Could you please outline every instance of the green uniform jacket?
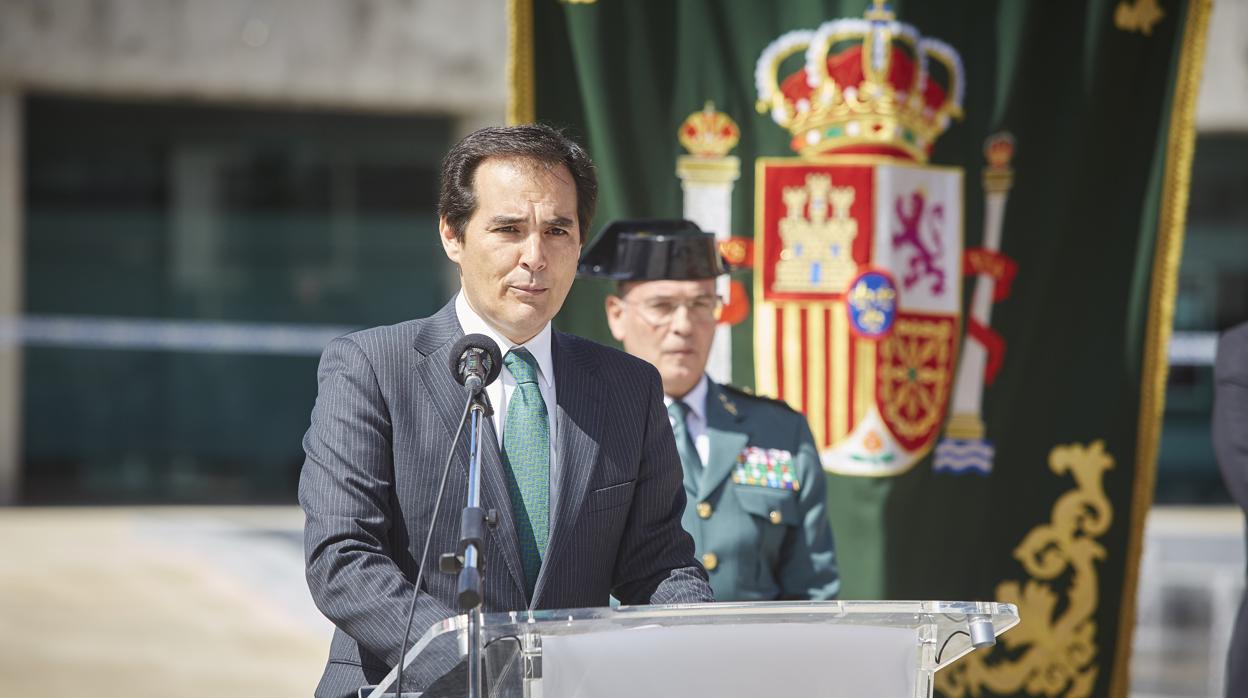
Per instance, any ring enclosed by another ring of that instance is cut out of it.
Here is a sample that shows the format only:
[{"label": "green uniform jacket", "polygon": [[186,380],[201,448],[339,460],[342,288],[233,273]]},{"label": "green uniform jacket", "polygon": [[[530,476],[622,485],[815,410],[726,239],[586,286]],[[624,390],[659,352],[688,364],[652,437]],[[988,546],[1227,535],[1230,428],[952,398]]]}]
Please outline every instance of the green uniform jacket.
[{"label": "green uniform jacket", "polygon": [[706,416],[709,453],[707,466],[698,474],[687,469],[683,480],[689,502],[681,522],[694,538],[697,555],[707,569],[717,601],[747,601],[789,599],[826,600],[836,598],[840,585],[832,534],[826,511],[826,480],[806,418],[780,402],[751,395],[708,381]]}]

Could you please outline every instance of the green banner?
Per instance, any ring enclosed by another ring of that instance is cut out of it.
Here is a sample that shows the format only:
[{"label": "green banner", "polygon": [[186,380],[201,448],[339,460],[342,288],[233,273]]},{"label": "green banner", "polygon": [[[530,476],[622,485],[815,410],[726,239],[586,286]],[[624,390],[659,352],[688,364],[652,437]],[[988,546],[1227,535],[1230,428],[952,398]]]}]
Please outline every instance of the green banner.
[{"label": "green banner", "polygon": [[[847,598],[994,600],[1018,604],[1022,621],[990,652],[976,652],[937,676],[944,696],[1125,696],[1143,519],[1150,502],[1194,130],[1193,119],[1209,6],[1208,0],[1137,0],[865,3],[861,0],[755,3],[703,0],[511,0],[510,119],[560,125],[586,145],[600,170],[599,226],[616,217],[681,217],[686,195],[676,164],[739,157],[741,174],[731,193],[731,235],[752,240],[751,315],[731,332],[734,382],[780,397],[807,413],[829,471],[829,507]],[[557,322],[562,329],[610,343],[601,308],[605,287],[580,281]],[[716,140],[722,114],[735,123],[740,141]],[[706,152],[687,151],[678,134],[715,141]],[[828,235],[843,235],[844,243],[811,253]]]}]

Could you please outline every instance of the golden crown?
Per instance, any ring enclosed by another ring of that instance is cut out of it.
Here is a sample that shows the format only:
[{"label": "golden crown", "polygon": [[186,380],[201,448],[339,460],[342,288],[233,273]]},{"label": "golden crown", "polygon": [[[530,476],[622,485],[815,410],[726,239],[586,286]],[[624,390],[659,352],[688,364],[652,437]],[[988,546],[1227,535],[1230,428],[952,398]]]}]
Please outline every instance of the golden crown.
[{"label": "golden crown", "polygon": [[984,147],[985,157],[992,169],[1004,170],[1009,168],[1015,149],[1015,143],[1012,135],[1007,132],[1002,132],[993,135],[986,139]]},{"label": "golden crown", "polygon": [[[898,22],[882,0],[876,0],[863,19],[840,19],[827,22],[815,30],[800,30],[784,34],[770,44],[759,57],[755,76],[760,114],[770,111],[773,120],[793,133],[792,148],[805,156],[841,152],[881,153],[926,162],[935,141],[962,112],[964,73],[959,54],[945,42],[921,36],[914,26]],[[789,57],[804,53],[804,66],[781,79],[782,66]]]},{"label": "golden crown", "polygon": [[691,154],[698,157],[724,157],[737,145],[740,135],[739,127],[729,116],[715,109],[713,102],[707,101],[702,110],[689,115],[681,125],[678,131],[679,142]]},{"label": "golden crown", "polygon": [[1011,164],[1015,149],[1015,143],[1011,134],[1007,132],[1002,132],[991,135],[985,142],[984,147],[985,158],[988,163],[983,172],[983,179],[986,190],[992,192],[999,192],[1008,191],[1012,185],[1013,172]]}]

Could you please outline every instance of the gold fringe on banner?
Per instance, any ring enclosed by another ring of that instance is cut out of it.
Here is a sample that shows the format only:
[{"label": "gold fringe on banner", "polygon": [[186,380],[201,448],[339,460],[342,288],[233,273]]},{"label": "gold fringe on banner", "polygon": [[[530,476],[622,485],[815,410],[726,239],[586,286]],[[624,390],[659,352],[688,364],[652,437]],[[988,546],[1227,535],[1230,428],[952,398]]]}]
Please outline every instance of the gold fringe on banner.
[{"label": "gold fringe on banner", "polygon": [[533,0],[507,0],[507,27],[508,47],[506,67],[507,93],[506,122],[510,125],[534,122],[535,116],[533,33]]},{"label": "gold fringe on banner", "polygon": [[1206,49],[1206,34],[1212,0],[1191,0],[1187,6],[1167,139],[1162,194],[1152,273],[1146,332],[1136,452],[1136,463],[1125,577],[1110,693],[1114,698],[1127,698],[1129,686],[1129,667],[1135,623],[1135,607],[1145,519],[1152,502],[1168,369],[1167,350],[1172,328],[1178,272],[1185,229],[1195,135],[1195,109]]}]

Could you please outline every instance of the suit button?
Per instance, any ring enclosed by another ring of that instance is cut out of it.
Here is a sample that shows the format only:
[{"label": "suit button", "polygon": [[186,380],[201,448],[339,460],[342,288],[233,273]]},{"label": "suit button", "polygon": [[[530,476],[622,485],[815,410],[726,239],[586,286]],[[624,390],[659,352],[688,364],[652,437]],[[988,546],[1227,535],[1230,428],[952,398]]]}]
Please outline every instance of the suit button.
[{"label": "suit button", "polygon": [[715,570],[718,565],[718,558],[716,554],[712,552],[707,552],[702,557],[702,562],[706,570],[711,571]]},{"label": "suit button", "polygon": [[769,520],[774,524],[780,524],[782,521],[782,517],[781,513],[777,510],[772,510],[769,514]]},{"label": "suit button", "polygon": [[713,510],[712,505],[708,502],[698,502],[696,510],[698,515],[701,519],[707,519],[711,517]]}]

